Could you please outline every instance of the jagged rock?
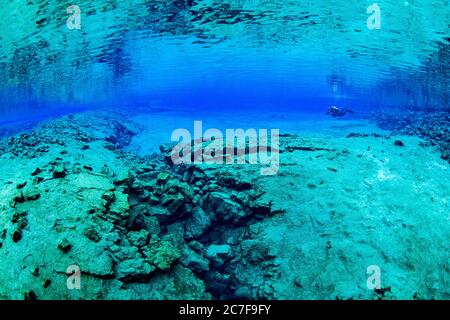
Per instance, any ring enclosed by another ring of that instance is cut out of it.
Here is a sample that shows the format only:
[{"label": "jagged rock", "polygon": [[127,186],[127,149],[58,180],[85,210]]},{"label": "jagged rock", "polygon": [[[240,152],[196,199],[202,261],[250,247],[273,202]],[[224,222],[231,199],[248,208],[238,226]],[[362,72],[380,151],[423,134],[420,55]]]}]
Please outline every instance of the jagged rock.
[{"label": "jagged rock", "polygon": [[149,194],[148,203],[151,205],[158,205],[160,203],[160,199],[157,197],[152,193]]},{"label": "jagged rock", "polygon": [[[189,297],[204,293],[206,289],[203,280],[208,281],[210,271],[212,282],[207,284],[218,296],[233,297],[234,289],[244,284],[235,283],[235,268],[239,243],[244,237],[237,229],[247,230],[246,226],[239,223],[244,216],[253,214],[249,207],[254,199],[251,195],[257,185],[252,187],[240,178],[221,179],[219,169],[205,170],[195,166],[168,166],[161,155],[143,158],[112,148],[113,152],[104,149],[104,137],[111,134],[110,128],[91,131],[92,118],[80,128],[74,119],[69,126],[64,121],[48,128],[45,134],[61,134],[66,144],[64,149],[50,144],[50,154],[29,164],[24,161],[24,172],[29,178],[6,174],[4,181],[8,194],[0,209],[5,211],[5,227],[4,236],[13,237],[18,241],[23,236],[33,253],[29,256],[19,256],[18,261],[25,257],[22,267],[30,271],[23,274],[36,282],[35,290],[39,297],[60,298],[91,298],[129,297],[138,298],[159,295],[166,298]],[[73,263],[80,267],[82,275],[82,288],[81,292],[60,290],[58,284],[64,277],[68,265]],[[232,245],[232,250],[217,250],[207,258],[205,247],[198,241],[186,242],[196,238],[208,245],[217,242]],[[10,209],[7,204],[14,192],[20,192],[16,200],[23,202],[40,197],[38,204],[26,203]],[[0,235],[4,253],[12,252],[21,255],[22,245],[9,246]],[[217,212],[209,208],[210,192],[221,191],[227,196],[216,196]],[[45,237],[47,230],[55,245],[43,249],[37,235]],[[27,217],[21,220],[20,209],[28,209],[31,229],[22,232]],[[88,132],[85,140],[92,140],[90,148],[82,152],[84,144],[73,139],[76,135],[83,139],[84,131]],[[58,166],[66,166],[64,181],[51,178],[64,178],[58,172]],[[39,144],[43,137],[41,133],[30,141]],[[28,175],[38,165],[42,165],[33,178]],[[223,212],[228,213],[227,220],[214,218]],[[39,254],[40,250],[34,250],[36,245],[42,249],[46,259],[42,260]],[[28,150],[28,156],[38,156],[40,151]],[[58,211],[46,216],[46,210],[53,207]],[[66,196],[70,201],[59,202]],[[221,186],[213,182],[220,179]],[[249,190],[246,192],[233,192],[237,190]],[[129,176],[136,171],[136,178]],[[220,289],[227,290],[222,296]],[[29,191],[37,193],[31,197]],[[10,224],[11,215],[15,223]],[[98,121],[105,121],[100,116]]]},{"label": "jagged rock", "polygon": [[161,204],[168,209],[171,214],[173,214],[177,213],[180,208],[182,207],[185,202],[185,198],[180,194],[171,195],[169,194],[165,194],[161,199]]},{"label": "jagged rock", "polygon": [[157,235],[153,235],[152,237],[147,251],[144,252],[148,260],[151,264],[164,271],[169,269],[172,264],[182,256],[182,250],[177,246],[170,240],[164,239],[160,239]]},{"label": "jagged rock", "polygon": [[210,209],[214,211],[215,215],[215,219],[219,221],[228,221],[232,220],[233,222],[237,222],[244,217],[248,215],[243,209],[241,205],[231,200],[231,198],[229,194],[222,192],[211,192],[208,198],[208,205]]},{"label": "jagged rock", "polygon": [[129,240],[132,245],[140,248],[145,246],[148,242],[149,234],[150,233],[146,230],[143,229],[139,231],[131,231],[127,233],[128,240]]},{"label": "jagged rock", "polygon": [[219,297],[226,296],[228,290],[232,282],[232,277],[228,274],[224,274],[219,272],[215,270],[211,270],[205,274],[204,277],[205,282],[208,283],[208,287],[210,291]]},{"label": "jagged rock", "polygon": [[116,275],[118,279],[124,282],[130,282],[143,281],[149,277],[156,269],[155,267],[150,264],[138,253],[133,258],[127,259],[120,262],[117,266],[116,271]]},{"label": "jagged rock", "polygon": [[189,240],[198,238],[204,234],[208,229],[211,225],[211,220],[210,218],[201,207],[195,207],[192,212],[191,216],[184,222],[185,237]]},{"label": "jagged rock", "polygon": [[257,201],[253,201],[250,205],[251,211],[252,209],[253,214],[263,217],[267,217],[268,216],[272,213],[271,204],[270,202],[266,202],[259,200],[255,200]]},{"label": "jagged rock", "polygon": [[125,168],[122,170],[121,170],[115,174],[114,183],[116,185],[125,185],[130,186],[132,185],[134,181],[134,177],[130,170],[129,170]]},{"label": "jagged rock", "polygon": [[217,178],[217,184],[221,186],[233,189],[238,191],[249,190],[253,187],[251,183],[246,181],[242,181],[235,177],[231,175],[223,174],[224,175],[219,175]]},{"label": "jagged rock", "polygon": [[64,166],[62,165],[58,165],[54,170],[52,174],[54,178],[62,178],[66,176],[66,170]]},{"label": "jagged rock", "polygon": [[172,217],[172,212],[170,212],[167,208],[158,206],[151,206],[153,207],[149,207],[149,209],[148,214],[153,217],[157,217],[159,222],[162,223],[167,223]]},{"label": "jagged rock", "polygon": [[188,243],[188,246],[197,253],[203,256],[206,252],[206,250],[203,244],[198,241],[195,240]]},{"label": "jagged rock", "polygon": [[150,198],[151,194],[148,190],[142,189],[138,192],[134,192],[132,200],[133,200],[138,203],[146,203],[150,202]]},{"label": "jagged rock", "polygon": [[161,228],[157,217],[151,216],[144,216],[145,229],[149,232],[150,235],[156,235],[160,233],[161,232]]},{"label": "jagged rock", "polygon": [[115,199],[114,201],[109,208],[110,215],[109,216],[113,221],[118,222],[126,223],[128,219],[129,215],[129,208],[128,195],[125,194],[120,192],[116,192],[115,195]]},{"label": "jagged rock", "polygon": [[39,190],[37,189],[31,189],[33,190],[28,190],[24,192],[24,197],[26,201],[35,201],[39,199],[41,195]]},{"label": "jagged rock", "polygon": [[130,231],[138,231],[142,229],[146,229],[144,218],[148,211],[145,207],[138,207],[146,210],[142,211],[135,207],[131,209],[130,215],[128,223],[127,228]]},{"label": "jagged rock", "polygon": [[108,192],[103,193],[102,198],[104,200],[109,204],[112,204],[110,203],[114,202],[115,198],[115,193],[111,191],[106,191]]},{"label": "jagged rock", "polygon": [[112,259],[110,255],[106,252],[99,252],[94,255],[80,255],[77,251],[76,256],[77,254],[77,263],[80,268],[82,273],[85,273],[95,277],[109,279],[114,277],[114,269],[113,271],[114,264]]},{"label": "jagged rock", "polygon": [[176,181],[175,180],[176,185],[173,187],[175,188],[177,192],[181,193],[183,195],[186,202],[191,202],[194,196],[194,191],[192,187],[188,184],[184,182]]},{"label": "jagged rock", "polygon": [[41,173],[42,173],[42,171],[38,166],[31,174],[31,176],[36,176]]},{"label": "jagged rock", "polygon": [[[131,231],[139,231],[143,229],[147,230],[150,234],[158,234],[160,231],[160,226],[159,221],[157,216],[153,215],[149,215],[147,214],[149,213],[146,208],[145,214],[140,214],[140,213],[130,218],[130,222],[127,228]],[[162,209],[164,213],[165,212],[168,213],[167,209]],[[154,214],[155,214],[155,210],[151,211],[150,212]],[[151,209],[157,209],[159,208],[155,207]]]},{"label": "jagged rock", "polygon": [[65,238],[63,238],[58,244],[58,249],[65,253],[69,252],[71,250],[72,246],[69,241]]},{"label": "jagged rock", "polygon": [[197,185],[198,183],[203,186],[203,181],[207,179],[207,177],[203,170],[197,167],[193,166],[189,168],[188,168],[184,174],[183,175],[183,180],[190,184],[191,185]]},{"label": "jagged rock", "polygon": [[157,177],[157,183],[158,185],[162,185],[167,183],[171,180],[172,176],[172,175],[166,172],[161,172]]},{"label": "jagged rock", "polygon": [[23,182],[21,182],[16,185],[16,189],[20,189],[19,190],[24,188],[27,184],[27,182],[25,181]]},{"label": "jagged rock", "polygon": [[195,273],[200,274],[209,271],[209,260],[204,257],[193,250],[190,247],[186,246],[184,248],[184,253],[181,259],[180,258],[180,263],[184,266],[194,271]]},{"label": "jagged rock", "polygon": [[232,251],[231,246],[227,245],[211,245],[207,248],[206,255],[208,259],[209,259],[217,265],[223,265],[224,262],[232,257]]},{"label": "jagged rock", "polygon": [[234,292],[234,296],[238,299],[249,300],[254,299],[254,297],[251,290],[252,289],[247,286],[243,286],[239,288]]},{"label": "jagged rock", "polygon": [[99,242],[101,240],[101,236],[97,230],[92,226],[86,228],[83,234],[89,239],[95,242]]}]

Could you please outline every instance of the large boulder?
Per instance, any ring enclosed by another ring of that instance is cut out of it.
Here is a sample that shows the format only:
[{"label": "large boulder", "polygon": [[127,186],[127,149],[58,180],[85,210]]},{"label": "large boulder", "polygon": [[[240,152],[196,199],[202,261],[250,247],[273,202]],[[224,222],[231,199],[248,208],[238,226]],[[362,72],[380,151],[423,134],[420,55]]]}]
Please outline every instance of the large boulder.
[{"label": "large boulder", "polygon": [[185,236],[187,240],[197,239],[201,236],[210,228],[211,224],[211,220],[210,218],[201,207],[195,207],[193,210],[191,215],[184,223]]},{"label": "large boulder", "polygon": [[151,237],[150,243],[148,247],[144,252],[146,256],[148,262],[155,266],[159,269],[165,271],[169,269],[173,263],[181,257],[183,253],[179,246],[175,244],[172,239],[160,239],[156,234]]},{"label": "large boulder", "polygon": [[117,269],[116,274],[117,278],[123,282],[131,282],[144,281],[157,269],[151,265],[145,260],[141,256],[137,256],[133,259],[128,259],[121,262],[117,265]]},{"label": "large boulder", "polygon": [[184,252],[182,257],[180,260],[181,264],[195,272],[197,274],[201,274],[209,271],[210,269],[210,261],[203,256],[192,249],[188,246],[184,246]]},{"label": "large boulder", "polygon": [[230,195],[226,193],[222,192],[212,192],[208,198],[208,205],[209,209],[213,211],[215,215],[215,220],[220,221],[231,221],[235,223],[239,222],[243,218],[247,216],[247,214],[242,206],[238,203],[232,200]]}]

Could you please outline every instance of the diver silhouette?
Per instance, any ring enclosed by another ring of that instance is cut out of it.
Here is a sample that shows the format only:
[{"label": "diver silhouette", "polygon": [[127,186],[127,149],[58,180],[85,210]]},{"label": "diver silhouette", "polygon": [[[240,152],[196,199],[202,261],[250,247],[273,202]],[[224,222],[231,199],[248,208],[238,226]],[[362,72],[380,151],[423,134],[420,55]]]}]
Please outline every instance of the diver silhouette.
[{"label": "diver silhouette", "polygon": [[352,114],[354,114],[355,113],[351,110],[346,108],[342,108],[342,109],[335,106],[331,106],[328,110],[327,113],[329,115],[336,118],[337,117],[344,117],[347,113]]}]

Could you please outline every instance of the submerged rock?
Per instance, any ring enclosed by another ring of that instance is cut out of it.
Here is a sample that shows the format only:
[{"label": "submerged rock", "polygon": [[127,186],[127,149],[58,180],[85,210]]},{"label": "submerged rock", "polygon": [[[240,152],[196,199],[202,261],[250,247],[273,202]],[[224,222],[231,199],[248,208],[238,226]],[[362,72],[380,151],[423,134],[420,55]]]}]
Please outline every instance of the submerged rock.
[{"label": "submerged rock", "polygon": [[62,165],[58,165],[54,170],[52,175],[53,175],[54,178],[63,178],[67,175],[65,167]]},{"label": "submerged rock", "polygon": [[135,178],[131,171],[125,168],[115,174],[114,183],[116,185],[126,185],[131,186],[133,183]]},{"label": "submerged rock", "polygon": [[[219,170],[212,168],[203,169],[196,166],[171,166],[162,155],[142,158],[117,149],[128,141],[119,137],[123,128],[106,118],[96,117],[79,125],[75,114],[70,120],[58,120],[37,131],[36,137],[23,137],[18,144],[13,143],[20,157],[37,157],[31,164],[25,161],[23,175],[14,180],[8,176],[9,185],[5,183],[6,214],[0,216],[5,227],[0,234],[0,250],[15,255],[30,272],[24,273],[22,286],[29,281],[37,282],[36,293],[39,297],[53,299],[144,298],[153,297],[175,298],[212,297],[206,291],[214,293],[214,297],[232,297],[236,287],[249,285],[235,279],[234,272],[238,272],[239,259],[246,261],[243,255],[238,254],[240,242],[245,239],[252,216],[266,216],[268,203],[257,202],[257,186],[227,172],[222,178]],[[67,267],[73,265],[80,266],[83,290],[70,292],[59,290],[58,282],[66,280]],[[55,245],[46,247],[38,240],[46,237]],[[26,239],[27,251],[12,242],[25,241],[21,238]],[[41,141],[47,141],[46,155],[36,149],[42,147]],[[115,143],[113,147],[105,150],[105,140]],[[27,143],[27,154],[21,153],[20,147]],[[94,120],[101,130],[90,130]],[[0,289],[0,295],[9,297],[7,290]],[[9,279],[7,273],[2,279]]]},{"label": "submerged rock", "polygon": [[192,212],[191,216],[183,223],[185,232],[185,236],[187,240],[195,239],[201,237],[212,225],[210,217],[206,213],[201,207],[195,207]]},{"label": "submerged rock", "polygon": [[231,246],[227,245],[211,245],[207,248],[206,255],[211,261],[217,265],[223,265],[224,262],[232,257],[232,251]]},{"label": "submerged rock", "polygon": [[173,243],[173,239],[160,239],[158,236],[154,235],[151,238],[150,243],[147,250],[144,251],[148,261],[159,269],[164,271],[168,270],[175,261],[182,257],[182,251],[178,246]]},{"label": "submerged rock", "polygon": [[252,189],[253,185],[249,182],[247,181],[243,181],[231,175],[227,174],[223,174],[218,176],[217,180],[217,184],[221,186],[227,187],[238,191],[248,190]]},{"label": "submerged rock", "polygon": [[136,255],[132,258],[121,261],[117,266],[116,271],[116,275],[118,279],[124,282],[135,282],[144,281],[157,269],[147,262],[140,254],[136,253]]},{"label": "submerged rock", "polygon": [[86,228],[83,234],[89,239],[95,242],[99,242],[101,240],[101,236],[99,232],[95,229],[96,228],[92,226],[87,228]]},{"label": "submerged rock", "polygon": [[209,268],[210,263],[208,259],[198,253],[187,246],[185,246],[183,255],[180,261],[182,265],[190,269],[196,273],[201,274],[210,270],[210,266]]},{"label": "submerged rock", "polygon": [[72,248],[72,244],[65,238],[63,238],[58,244],[58,249],[60,250],[64,253],[68,253],[71,249]]},{"label": "submerged rock", "polygon": [[238,222],[239,220],[247,215],[244,211],[242,206],[238,203],[232,200],[230,195],[226,193],[222,192],[211,192],[208,198],[208,205],[211,210],[215,213],[215,218],[219,221],[231,221]]},{"label": "submerged rock", "polygon": [[134,231],[128,232],[127,236],[131,244],[139,248],[146,246],[149,240],[149,233],[147,230],[143,229],[139,231]]}]

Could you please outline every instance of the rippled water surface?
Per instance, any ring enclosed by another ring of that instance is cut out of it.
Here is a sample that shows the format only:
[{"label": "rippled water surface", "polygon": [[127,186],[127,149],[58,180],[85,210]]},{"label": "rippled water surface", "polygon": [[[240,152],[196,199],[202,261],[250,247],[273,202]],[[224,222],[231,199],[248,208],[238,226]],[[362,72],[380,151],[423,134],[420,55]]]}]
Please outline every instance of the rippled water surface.
[{"label": "rippled water surface", "polygon": [[[447,0],[378,1],[381,21],[380,29],[369,29],[367,21],[371,14],[367,12],[373,1],[347,0],[288,1],[284,0],[250,0],[106,1],[77,0],[73,3],[55,0],[13,1],[4,0],[0,9],[0,99],[2,115],[8,117],[15,113],[53,112],[57,109],[104,105],[145,105],[176,108],[224,108],[257,107],[303,109],[319,107],[333,103],[351,105],[355,108],[364,106],[397,105],[414,108],[448,108],[449,72],[450,5]],[[66,23],[71,16],[66,9],[74,3],[80,10],[80,29],[70,29]]]}]

